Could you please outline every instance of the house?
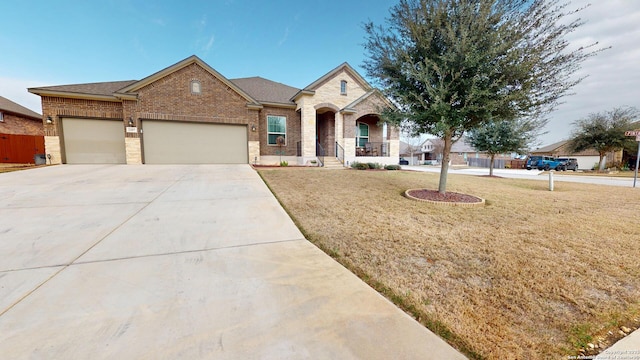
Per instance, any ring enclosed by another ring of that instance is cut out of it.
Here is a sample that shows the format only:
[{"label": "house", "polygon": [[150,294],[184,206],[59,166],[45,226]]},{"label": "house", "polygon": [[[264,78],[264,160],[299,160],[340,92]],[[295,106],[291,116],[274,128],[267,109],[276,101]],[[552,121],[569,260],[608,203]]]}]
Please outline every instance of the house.
[{"label": "house", "polygon": [[[531,152],[531,155],[547,156],[567,158],[576,158],[578,162],[578,169],[585,170],[590,170],[599,163],[599,153],[594,149],[589,149],[576,153],[570,150],[569,140],[565,140],[548,145]],[[621,161],[621,152],[613,152],[606,155],[603,164],[605,164],[611,159],[611,161]]]},{"label": "house", "polygon": [[0,133],[6,134],[25,135],[35,135],[42,136],[44,133],[41,115],[6,98],[0,96]]},{"label": "house", "polygon": [[325,157],[334,157],[346,165],[353,161],[397,164],[399,157],[399,133],[397,128],[379,124],[381,110],[392,105],[381,93],[370,85],[347,63],[342,64],[304,88],[300,89],[259,77],[228,79],[196,56],[192,56],[140,80],[136,80],[29,88],[29,92],[42,96],[46,151],[53,163],[188,164],[207,163],[233,163],[276,164],[282,160],[293,164],[308,165],[322,162]]},{"label": "house", "polygon": [[420,165],[421,150],[420,145],[411,144],[401,141],[399,146],[400,150],[400,157],[408,162],[409,165]]},{"label": "house", "polygon": [[0,96],[0,163],[34,163],[36,154],[44,153],[44,132],[41,115],[14,102],[6,98]]},{"label": "house", "polygon": [[[485,152],[481,152],[477,150],[468,143],[467,139],[464,135],[461,139],[452,144],[450,155],[451,165],[469,165],[469,159],[479,159],[477,158],[485,159],[489,157]],[[441,139],[437,139],[428,139],[421,145],[422,161],[436,161],[440,162],[442,159],[442,153],[444,146],[444,141]],[[508,158],[508,155],[499,155],[495,158]]]}]

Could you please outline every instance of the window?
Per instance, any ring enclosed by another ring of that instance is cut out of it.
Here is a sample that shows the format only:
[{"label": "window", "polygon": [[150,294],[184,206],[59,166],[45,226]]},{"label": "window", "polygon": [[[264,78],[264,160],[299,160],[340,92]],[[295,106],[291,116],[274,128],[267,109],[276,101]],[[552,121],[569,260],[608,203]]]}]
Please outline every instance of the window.
[{"label": "window", "polygon": [[0,122],[4,122],[3,114],[4,113],[0,112]]},{"label": "window", "polygon": [[369,125],[368,125],[364,123],[359,123],[357,129],[357,136],[356,143],[358,147],[364,147],[367,142],[369,142]]},{"label": "window", "polygon": [[278,145],[278,137],[283,137],[284,141],[282,145],[286,145],[286,117],[282,116],[277,116],[267,115],[267,131],[268,141],[267,141],[269,145]]},{"label": "window", "polygon": [[190,85],[191,93],[194,94],[200,94],[201,92],[201,85],[199,81],[195,80],[193,80]]},{"label": "window", "polygon": [[347,93],[347,81],[343,80],[340,83],[340,94],[342,95],[346,95]]}]

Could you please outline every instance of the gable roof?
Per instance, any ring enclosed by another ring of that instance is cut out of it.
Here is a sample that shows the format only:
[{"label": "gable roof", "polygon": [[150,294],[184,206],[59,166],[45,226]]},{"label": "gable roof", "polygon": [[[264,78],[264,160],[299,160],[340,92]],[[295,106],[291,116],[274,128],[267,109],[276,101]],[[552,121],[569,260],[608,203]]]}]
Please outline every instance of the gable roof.
[{"label": "gable roof", "polygon": [[539,148],[531,152],[553,152],[557,150],[561,147],[568,143],[568,140],[564,140],[559,142],[558,142]]},{"label": "gable roof", "polygon": [[175,72],[189,65],[196,64],[201,67],[248,101],[248,106],[261,107],[260,103],[250,95],[242,89],[219,73],[195,55],[193,55],[181,61],[140,80],[134,80],[67,85],[43,87],[37,88],[29,88],[28,91],[41,96],[56,96],[109,101],[119,101],[123,99],[135,100],[138,97],[136,91],[143,87]]},{"label": "gable roof", "polygon": [[295,106],[295,104],[291,99],[300,89],[293,87],[284,84],[259,77],[250,77],[246,78],[230,79],[230,81],[245,91],[255,99],[264,104],[283,104]]},{"label": "gable roof", "polygon": [[372,89],[372,86],[352,67],[346,62],[344,62],[321,77],[301,90],[292,97],[291,100],[295,100],[299,95],[304,94],[314,94],[317,89],[326,82],[334,77],[338,74],[343,71],[347,72],[366,92]]},{"label": "gable roof", "polygon": [[390,109],[396,107],[384,96],[380,90],[373,88],[367,92],[357,99],[348,105],[344,107],[341,111],[352,112],[356,112],[355,107],[359,104],[367,99],[373,95],[377,95]]},{"label": "gable roof", "polygon": [[258,101],[253,98],[247,93],[225,77],[195,55],[193,55],[181,61],[155,73],[143,79],[118,90],[113,94],[117,97],[135,99],[137,94],[134,92],[152,83],[177,71],[193,64],[196,64],[215,77],[220,81],[232,89],[250,103],[249,105],[261,106]]},{"label": "gable roof", "polygon": [[[468,143],[466,136],[464,136],[452,144],[450,152],[453,153],[473,153],[480,152]],[[421,146],[427,143],[427,142],[431,142],[434,146],[444,147],[444,140],[437,138],[433,138],[431,139],[427,139],[423,142]]]},{"label": "gable roof", "polygon": [[35,112],[4,97],[0,96],[0,111],[3,112],[11,113],[24,116],[36,120],[41,120],[41,115]]},{"label": "gable roof", "polygon": [[578,152],[572,152],[569,146],[570,140],[564,140],[559,142],[539,148],[535,150],[531,151],[531,154],[551,154],[554,156],[597,156],[598,152],[593,148],[586,149],[582,151]]}]

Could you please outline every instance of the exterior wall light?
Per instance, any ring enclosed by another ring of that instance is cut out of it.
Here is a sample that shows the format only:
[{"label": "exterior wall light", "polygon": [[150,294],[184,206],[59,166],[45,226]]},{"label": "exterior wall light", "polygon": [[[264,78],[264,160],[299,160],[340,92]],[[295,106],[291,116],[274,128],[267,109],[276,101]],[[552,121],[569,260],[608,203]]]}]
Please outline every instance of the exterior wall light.
[{"label": "exterior wall light", "polygon": [[256,126],[253,124],[252,123],[251,130],[251,131],[255,132],[256,130]]},{"label": "exterior wall light", "polygon": [[51,116],[47,116],[46,121],[47,124],[52,124],[53,122],[53,120]]},{"label": "exterior wall light", "polygon": [[133,127],[134,125],[134,123],[131,117],[129,117],[128,124],[129,127]]}]

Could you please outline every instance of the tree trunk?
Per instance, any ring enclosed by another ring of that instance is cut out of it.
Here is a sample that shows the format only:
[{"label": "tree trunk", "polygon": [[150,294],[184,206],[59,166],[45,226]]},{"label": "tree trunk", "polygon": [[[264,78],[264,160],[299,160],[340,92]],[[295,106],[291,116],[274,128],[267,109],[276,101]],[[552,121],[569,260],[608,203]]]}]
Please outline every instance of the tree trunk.
[{"label": "tree trunk", "polygon": [[605,154],[606,153],[599,153],[599,158],[598,169],[595,170],[599,172],[603,169],[603,162]]},{"label": "tree trunk", "polygon": [[491,154],[490,157],[490,168],[489,176],[493,176],[494,164],[494,162],[495,154]]},{"label": "tree trunk", "polygon": [[443,139],[444,143],[444,147],[442,153],[443,157],[442,160],[438,191],[442,194],[446,194],[446,188],[447,178],[449,166],[450,156],[450,152],[452,145],[452,135],[446,133]]}]

